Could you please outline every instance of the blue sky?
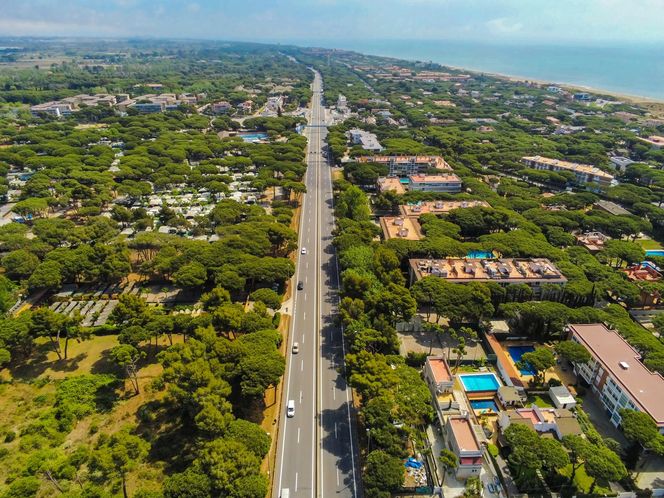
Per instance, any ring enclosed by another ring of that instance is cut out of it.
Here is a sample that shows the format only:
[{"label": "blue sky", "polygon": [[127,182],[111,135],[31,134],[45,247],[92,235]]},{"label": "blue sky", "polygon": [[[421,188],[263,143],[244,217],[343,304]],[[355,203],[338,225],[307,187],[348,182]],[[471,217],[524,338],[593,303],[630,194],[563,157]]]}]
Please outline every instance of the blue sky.
[{"label": "blue sky", "polygon": [[0,0],[0,35],[36,35],[121,37],[136,36],[238,40],[312,42],[324,40],[326,45],[333,45],[334,40],[395,39],[459,39],[483,42],[553,43],[580,42],[664,42],[664,0],[279,0]]}]

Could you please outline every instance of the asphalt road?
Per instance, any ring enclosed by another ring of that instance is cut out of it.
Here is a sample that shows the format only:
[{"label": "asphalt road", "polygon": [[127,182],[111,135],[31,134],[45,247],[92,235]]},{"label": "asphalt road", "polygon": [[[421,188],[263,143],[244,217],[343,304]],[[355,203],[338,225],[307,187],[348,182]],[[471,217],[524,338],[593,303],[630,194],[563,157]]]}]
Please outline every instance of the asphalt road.
[{"label": "asphalt road", "polygon": [[[281,497],[288,488],[290,497],[361,497],[356,435],[352,413],[351,394],[343,375],[345,353],[342,332],[335,323],[338,301],[338,269],[335,250],[332,244],[332,232],[334,225],[331,170],[322,153],[327,133],[322,98],[322,80],[317,72],[313,85],[313,96],[309,115],[307,159],[308,165],[305,181],[307,192],[304,196],[300,226],[299,247],[307,250],[306,254],[299,253],[296,269],[295,281],[303,283],[303,289],[295,291],[292,326],[289,336],[288,353],[283,404],[280,420],[273,497]],[[294,400],[295,412],[293,417],[286,417],[288,400]],[[292,350],[294,342],[299,343],[299,352],[293,355]]]}]

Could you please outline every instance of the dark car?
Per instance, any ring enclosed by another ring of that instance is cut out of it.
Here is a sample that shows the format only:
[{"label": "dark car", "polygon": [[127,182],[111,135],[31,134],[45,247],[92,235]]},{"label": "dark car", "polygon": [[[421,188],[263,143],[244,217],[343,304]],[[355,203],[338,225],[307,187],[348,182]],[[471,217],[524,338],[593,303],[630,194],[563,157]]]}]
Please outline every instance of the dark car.
[{"label": "dark car", "polygon": [[303,282],[301,281],[299,281],[297,285],[297,289],[300,290],[304,289],[303,288]]}]

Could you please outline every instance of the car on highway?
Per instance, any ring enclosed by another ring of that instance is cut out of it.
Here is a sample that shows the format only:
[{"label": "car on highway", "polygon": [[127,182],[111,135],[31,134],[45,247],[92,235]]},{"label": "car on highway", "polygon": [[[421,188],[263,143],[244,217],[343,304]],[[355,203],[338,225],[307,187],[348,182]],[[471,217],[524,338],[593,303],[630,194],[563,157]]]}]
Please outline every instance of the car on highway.
[{"label": "car on highway", "polygon": [[303,290],[303,282],[301,281],[300,280],[297,284],[297,289],[299,290]]},{"label": "car on highway", "polygon": [[299,343],[297,342],[295,342],[292,347],[292,352],[293,354],[297,354],[299,351]]},{"label": "car on highway", "polygon": [[290,417],[294,417],[295,409],[295,407],[294,400],[289,400],[287,406],[287,417],[292,418]]},{"label": "car on highway", "polygon": [[307,254],[307,250],[306,247],[302,247],[301,252],[301,254]]}]

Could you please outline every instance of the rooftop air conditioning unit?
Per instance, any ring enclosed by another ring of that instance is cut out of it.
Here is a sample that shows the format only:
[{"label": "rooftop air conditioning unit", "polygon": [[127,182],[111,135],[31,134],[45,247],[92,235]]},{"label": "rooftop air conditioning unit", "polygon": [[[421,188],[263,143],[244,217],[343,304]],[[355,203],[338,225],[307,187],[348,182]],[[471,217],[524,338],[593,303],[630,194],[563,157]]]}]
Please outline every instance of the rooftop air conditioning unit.
[{"label": "rooftop air conditioning unit", "polygon": [[619,364],[619,365],[622,369],[627,370],[629,369],[629,365],[628,363],[624,361],[620,361]]}]

